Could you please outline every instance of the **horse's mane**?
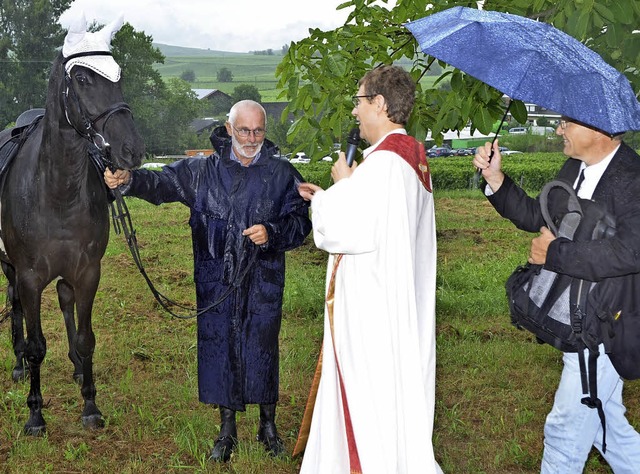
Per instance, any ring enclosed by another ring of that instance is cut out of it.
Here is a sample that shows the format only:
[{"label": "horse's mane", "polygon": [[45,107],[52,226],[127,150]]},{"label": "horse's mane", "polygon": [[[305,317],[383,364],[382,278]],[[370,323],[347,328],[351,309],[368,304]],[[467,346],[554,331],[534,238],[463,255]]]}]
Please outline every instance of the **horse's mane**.
[{"label": "horse's mane", "polygon": [[46,106],[46,110],[53,110],[58,106],[60,106],[62,98],[61,97],[62,85],[64,80],[65,74],[63,63],[63,57],[60,51],[52,63],[49,77],[47,93]]}]

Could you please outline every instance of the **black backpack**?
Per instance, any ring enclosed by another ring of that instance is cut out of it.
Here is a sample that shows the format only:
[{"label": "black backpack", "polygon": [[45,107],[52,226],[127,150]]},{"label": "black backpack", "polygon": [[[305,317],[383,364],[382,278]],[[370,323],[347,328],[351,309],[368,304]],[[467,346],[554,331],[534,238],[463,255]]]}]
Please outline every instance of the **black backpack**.
[{"label": "black backpack", "polygon": [[[603,451],[606,450],[604,412],[597,391],[597,382],[596,364],[599,353],[598,346],[602,343],[615,368],[622,377],[629,379],[640,378],[640,318],[635,314],[640,308],[637,304],[634,288],[635,275],[605,279],[597,283],[552,272],[539,265],[526,264],[517,268],[508,279],[505,286],[509,303],[512,324],[518,328],[531,331],[541,343],[547,343],[564,352],[577,352],[579,356],[583,395],[582,403],[597,410],[603,427]],[[545,223],[556,237],[563,237],[577,242],[609,238],[615,235],[616,226],[615,219],[594,201],[578,198],[572,186],[566,182],[557,180],[549,183],[542,189],[539,199]],[[588,362],[583,354],[588,348]]]}]

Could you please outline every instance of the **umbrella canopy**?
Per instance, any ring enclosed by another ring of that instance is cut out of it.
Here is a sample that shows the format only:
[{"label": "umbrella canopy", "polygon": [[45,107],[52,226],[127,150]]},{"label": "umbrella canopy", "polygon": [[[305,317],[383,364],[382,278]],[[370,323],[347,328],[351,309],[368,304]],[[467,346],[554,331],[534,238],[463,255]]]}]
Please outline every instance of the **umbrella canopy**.
[{"label": "umbrella canopy", "polygon": [[511,98],[536,104],[611,134],[640,129],[640,105],[627,78],[608,64],[596,53],[572,37],[548,24],[511,14],[460,7],[454,7],[404,25],[417,40],[423,52],[447,63],[503,92]]}]

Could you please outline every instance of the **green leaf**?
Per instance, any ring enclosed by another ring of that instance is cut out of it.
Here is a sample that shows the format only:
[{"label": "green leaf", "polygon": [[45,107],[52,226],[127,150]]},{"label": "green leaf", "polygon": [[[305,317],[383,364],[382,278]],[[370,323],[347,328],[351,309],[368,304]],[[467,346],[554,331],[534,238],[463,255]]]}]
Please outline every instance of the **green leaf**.
[{"label": "green leaf", "polygon": [[486,108],[479,107],[474,115],[473,120],[474,124],[479,131],[484,134],[488,134],[492,131],[494,121],[489,112]]},{"label": "green leaf", "polygon": [[525,104],[519,100],[512,100],[509,109],[511,114],[515,120],[519,123],[527,123],[528,113]]},{"label": "green leaf", "polygon": [[450,82],[452,90],[459,92],[463,90],[464,88],[463,79],[462,74],[458,71],[456,71],[452,73]]},{"label": "green leaf", "polygon": [[612,11],[608,9],[605,5],[595,2],[593,6],[594,11],[598,14],[608,23],[614,23],[616,20],[616,18]]},{"label": "green leaf", "polygon": [[326,63],[329,69],[332,74],[337,76],[341,76],[345,75],[347,69],[347,65],[344,57],[339,53],[331,53],[327,58]]}]

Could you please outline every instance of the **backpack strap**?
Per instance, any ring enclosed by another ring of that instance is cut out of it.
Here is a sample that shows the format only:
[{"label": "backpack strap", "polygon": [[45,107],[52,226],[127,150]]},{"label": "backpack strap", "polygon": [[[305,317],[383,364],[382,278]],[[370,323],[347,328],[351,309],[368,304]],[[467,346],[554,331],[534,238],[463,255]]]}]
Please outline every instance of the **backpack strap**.
[{"label": "backpack strap", "polygon": [[[588,369],[588,377],[589,381],[588,396],[581,399],[581,403],[592,409],[597,409],[603,432],[602,443],[602,450],[603,454],[606,453],[606,424],[605,415],[601,400],[598,398],[597,387],[597,359],[599,355],[599,350],[593,351],[589,348]],[[578,353],[581,364],[581,374],[584,363],[584,352]],[[583,386],[583,394],[587,394],[586,393]]]},{"label": "backpack strap", "polygon": [[559,229],[557,228],[549,211],[548,198],[550,191],[556,188],[561,188],[565,190],[568,195],[567,209],[567,213],[577,213],[581,218],[582,214],[582,207],[574,189],[569,183],[561,180],[554,180],[547,183],[542,189],[539,198],[540,206],[543,218],[547,226],[557,238],[559,234]]},{"label": "backpack strap", "polygon": [[570,294],[570,308],[572,329],[581,340],[589,352],[588,365],[585,361],[585,355],[583,350],[578,352],[582,389],[583,394],[587,395],[581,399],[581,403],[590,408],[597,409],[603,432],[602,447],[603,454],[606,452],[606,423],[605,416],[601,401],[598,397],[597,382],[597,359],[599,355],[599,348],[590,343],[583,334],[583,324],[586,313],[587,298],[591,287],[594,284],[590,281],[574,278],[571,285]]}]

